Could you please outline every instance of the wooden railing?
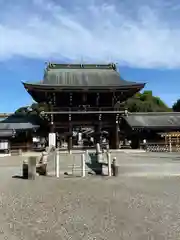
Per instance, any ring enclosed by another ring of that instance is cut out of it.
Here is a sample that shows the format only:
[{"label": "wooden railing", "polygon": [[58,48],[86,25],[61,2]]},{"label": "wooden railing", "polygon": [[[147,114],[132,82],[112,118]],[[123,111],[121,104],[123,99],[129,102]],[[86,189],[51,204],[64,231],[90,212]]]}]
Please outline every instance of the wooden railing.
[{"label": "wooden railing", "polygon": [[145,148],[147,152],[180,152],[180,145],[178,144],[173,144],[170,146],[169,144],[161,143],[149,143],[145,145]]}]

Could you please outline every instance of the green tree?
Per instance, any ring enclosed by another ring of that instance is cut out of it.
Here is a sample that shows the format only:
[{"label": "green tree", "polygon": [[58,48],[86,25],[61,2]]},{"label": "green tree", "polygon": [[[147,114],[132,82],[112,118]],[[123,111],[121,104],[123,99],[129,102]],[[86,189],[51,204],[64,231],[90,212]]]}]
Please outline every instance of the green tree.
[{"label": "green tree", "polygon": [[40,115],[41,112],[45,111],[49,111],[49,107],[48,104],[44,103],[34,103],[30,106],[22,107],[16,110],[15,113],[16,114],[25,115],[29,114],[30,115]]},{"label": "green tree", "polygon": [[171,109],[158,97],[153,95],[152,91],[144,91],[143,93],[139,93],[135,94],[136,95],[129,99],[128,99],[125,105],[129,112],[164,112],[171,111]]},{"label": "green tree", "polygon": [[16,110],[15,113],[16,115],[21,114],[21,115],[25,115],[29,112],[28,108],[30,107],[28,106],[24,107],[22,107]]},{"label": "green tree", "polygon": [[50,120],[47,116],[40,114],[41,112],[45,111],[49,111],[49,107],[48,104],[44,103],[34,103],[30,106],[22,107],[16,110],[14,114],[18,117],[24,117],[28,120],[40,125],[43,128],[41,129],[45,129],[48,125],[48,121]]},{"label": "green tree", "polygon": [[179,99],[173,104],[172,108],[174,112],[180,112],[180,99]]}]

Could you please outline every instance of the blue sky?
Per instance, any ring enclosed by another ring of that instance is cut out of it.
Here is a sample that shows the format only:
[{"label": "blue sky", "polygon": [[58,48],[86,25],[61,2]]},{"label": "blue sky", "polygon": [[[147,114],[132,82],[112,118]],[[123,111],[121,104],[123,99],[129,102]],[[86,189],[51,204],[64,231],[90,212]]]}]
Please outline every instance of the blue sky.
[{"label": "blue sky", "polygon": [[154,95],[160,96],[168,105],[172,105],[175,100],[180,97],[180,42],[180,4],[179,0],[134,0],[126,0],[122,1],[116,0],[72,0],[58,0],[0,0],[0,79],[1,83],[0,100],[0,112],[10,112],[21,106],[29,104],[33,101],[23,88],[21,81],[38,81],[42,79],[44,66],[44,61],[53,61],[62,62],[67,61],[76,63],[79,62],[105,63],[114,62],[118,63],[122,77],[127,80],[147,83],[146,88],[153,91]]}]

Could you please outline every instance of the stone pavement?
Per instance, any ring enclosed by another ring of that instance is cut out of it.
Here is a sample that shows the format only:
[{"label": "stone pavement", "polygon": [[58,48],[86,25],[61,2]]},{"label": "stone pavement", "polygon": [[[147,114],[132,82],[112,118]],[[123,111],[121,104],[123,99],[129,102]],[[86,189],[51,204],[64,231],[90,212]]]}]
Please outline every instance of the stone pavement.
[{"label": "stone pavement", "polygon": [[[119,171],[121,176],[172,176],[180,176],[180,157],[178,153],[151,153],[134,151],[130,152],[111,151],[111,159],[116,158],[117,165],[119,166]],[[64,175],[64,172],[78,176],[82,175],[81,174],[81,157],[84,152],[86,157],[86,154],[84,151],[74,151],[71,155],[66,152],[59,152],[60,164],[60,174]],[[48,163],[48,170],[51,175],[55,175],[55,161],[53,160]],[[91,171],[91,170],[86,163],[86,174]],[[88,158],[86,158],[86,162],[89,162]],[[92,154],[92,150],[88,152]],[[104,162],[107,163],[107,161]]]},{"label": "stone pavement", "polygon": [[[180,240],[180,177],[174,176],[175,168],[178,171],[180,164],[180,159],[178,154],[136,153],[134,154],[122,154],[117,157],[118,164],[124,165],[124,174],[122,171],[119,177],[97,177],[91,176],[83,179],[75,177],[74,178],[61,175],[59,179],[52,177],[37,177],[35,181],[12,178],[13,175],[20,174],[23,157],[18,156],[1,158],[0,161],[0,239],[29,240],[36,239],[41,240],[58,239],[89,240],[93,239],[102,240],[146,240],[150,239],[165,240]],[[169,176],[163,176],[162,171],[154,176],[146,169],[151,165],[151,170],[159,172],[161,167],[170,173]],[[138,174],[144,172],[148,172],[150,177],[144,176],[138,177]],[[133,171],[137,174],[129,176],[127,174]],[[135,169],[130,171],[129,168]]]}]

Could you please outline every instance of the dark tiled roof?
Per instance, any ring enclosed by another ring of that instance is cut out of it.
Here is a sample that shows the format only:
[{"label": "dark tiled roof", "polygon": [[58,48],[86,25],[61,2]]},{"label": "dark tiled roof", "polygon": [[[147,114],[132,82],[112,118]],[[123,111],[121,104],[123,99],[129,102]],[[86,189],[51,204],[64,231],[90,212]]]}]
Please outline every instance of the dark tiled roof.
[{"label": "dark tiled roof", "polygon": [[40,126],[36,124],[31,117],[26,117],[13,114],[13,115],[10,116],[4,120],[0,122],[0,131],[3,130],[13,130],[11,129],[18,130],[34,129],[39,127]]},{"label": "dark tiled roof", "polygon": [[[99,88],[108,87],[114,87],[112,88],[121,87],[128,87],[134,85],[134,88],[137,84],[140,88],[144,87],[144,84],[138,84],[135,82],[131,82],[124,80],[116,70],[116,66],[113,64],[101,65],[87,64],[83,65],[73,64],[70,65],[66,64],[50,64],[46,69],[44,74],[44,78],[42,82],[36,84],[30,83],[33,85],[55,86],[66,87],[70,88],[73,87],[89,87],[87,88],[96,87],[101,87]],[[27,82],[26,85],[28,84]]]},{"label": "dark tiled roof", "polygon": [[44,76],[43,84],[53,85],[68,86],[82,86],[87,87],[98,86],[105,86],[109,87],[113,86],[127,86],[137,84],[134,82],[130,82],[126,81],[120,77],[119,73],[114,70],[110,69],[52,69],[48,71],[47,71]]},{"label": "dark tiled roof", "polygon": [[128,124],[133,128],[155,128],[162,129],[166,128],[173,129],[180,128],[180,112],[176,113],[171,112],[163,113],[158,112],[154,113],[132,113],[127,116],[125,116],[123,117]]}]

